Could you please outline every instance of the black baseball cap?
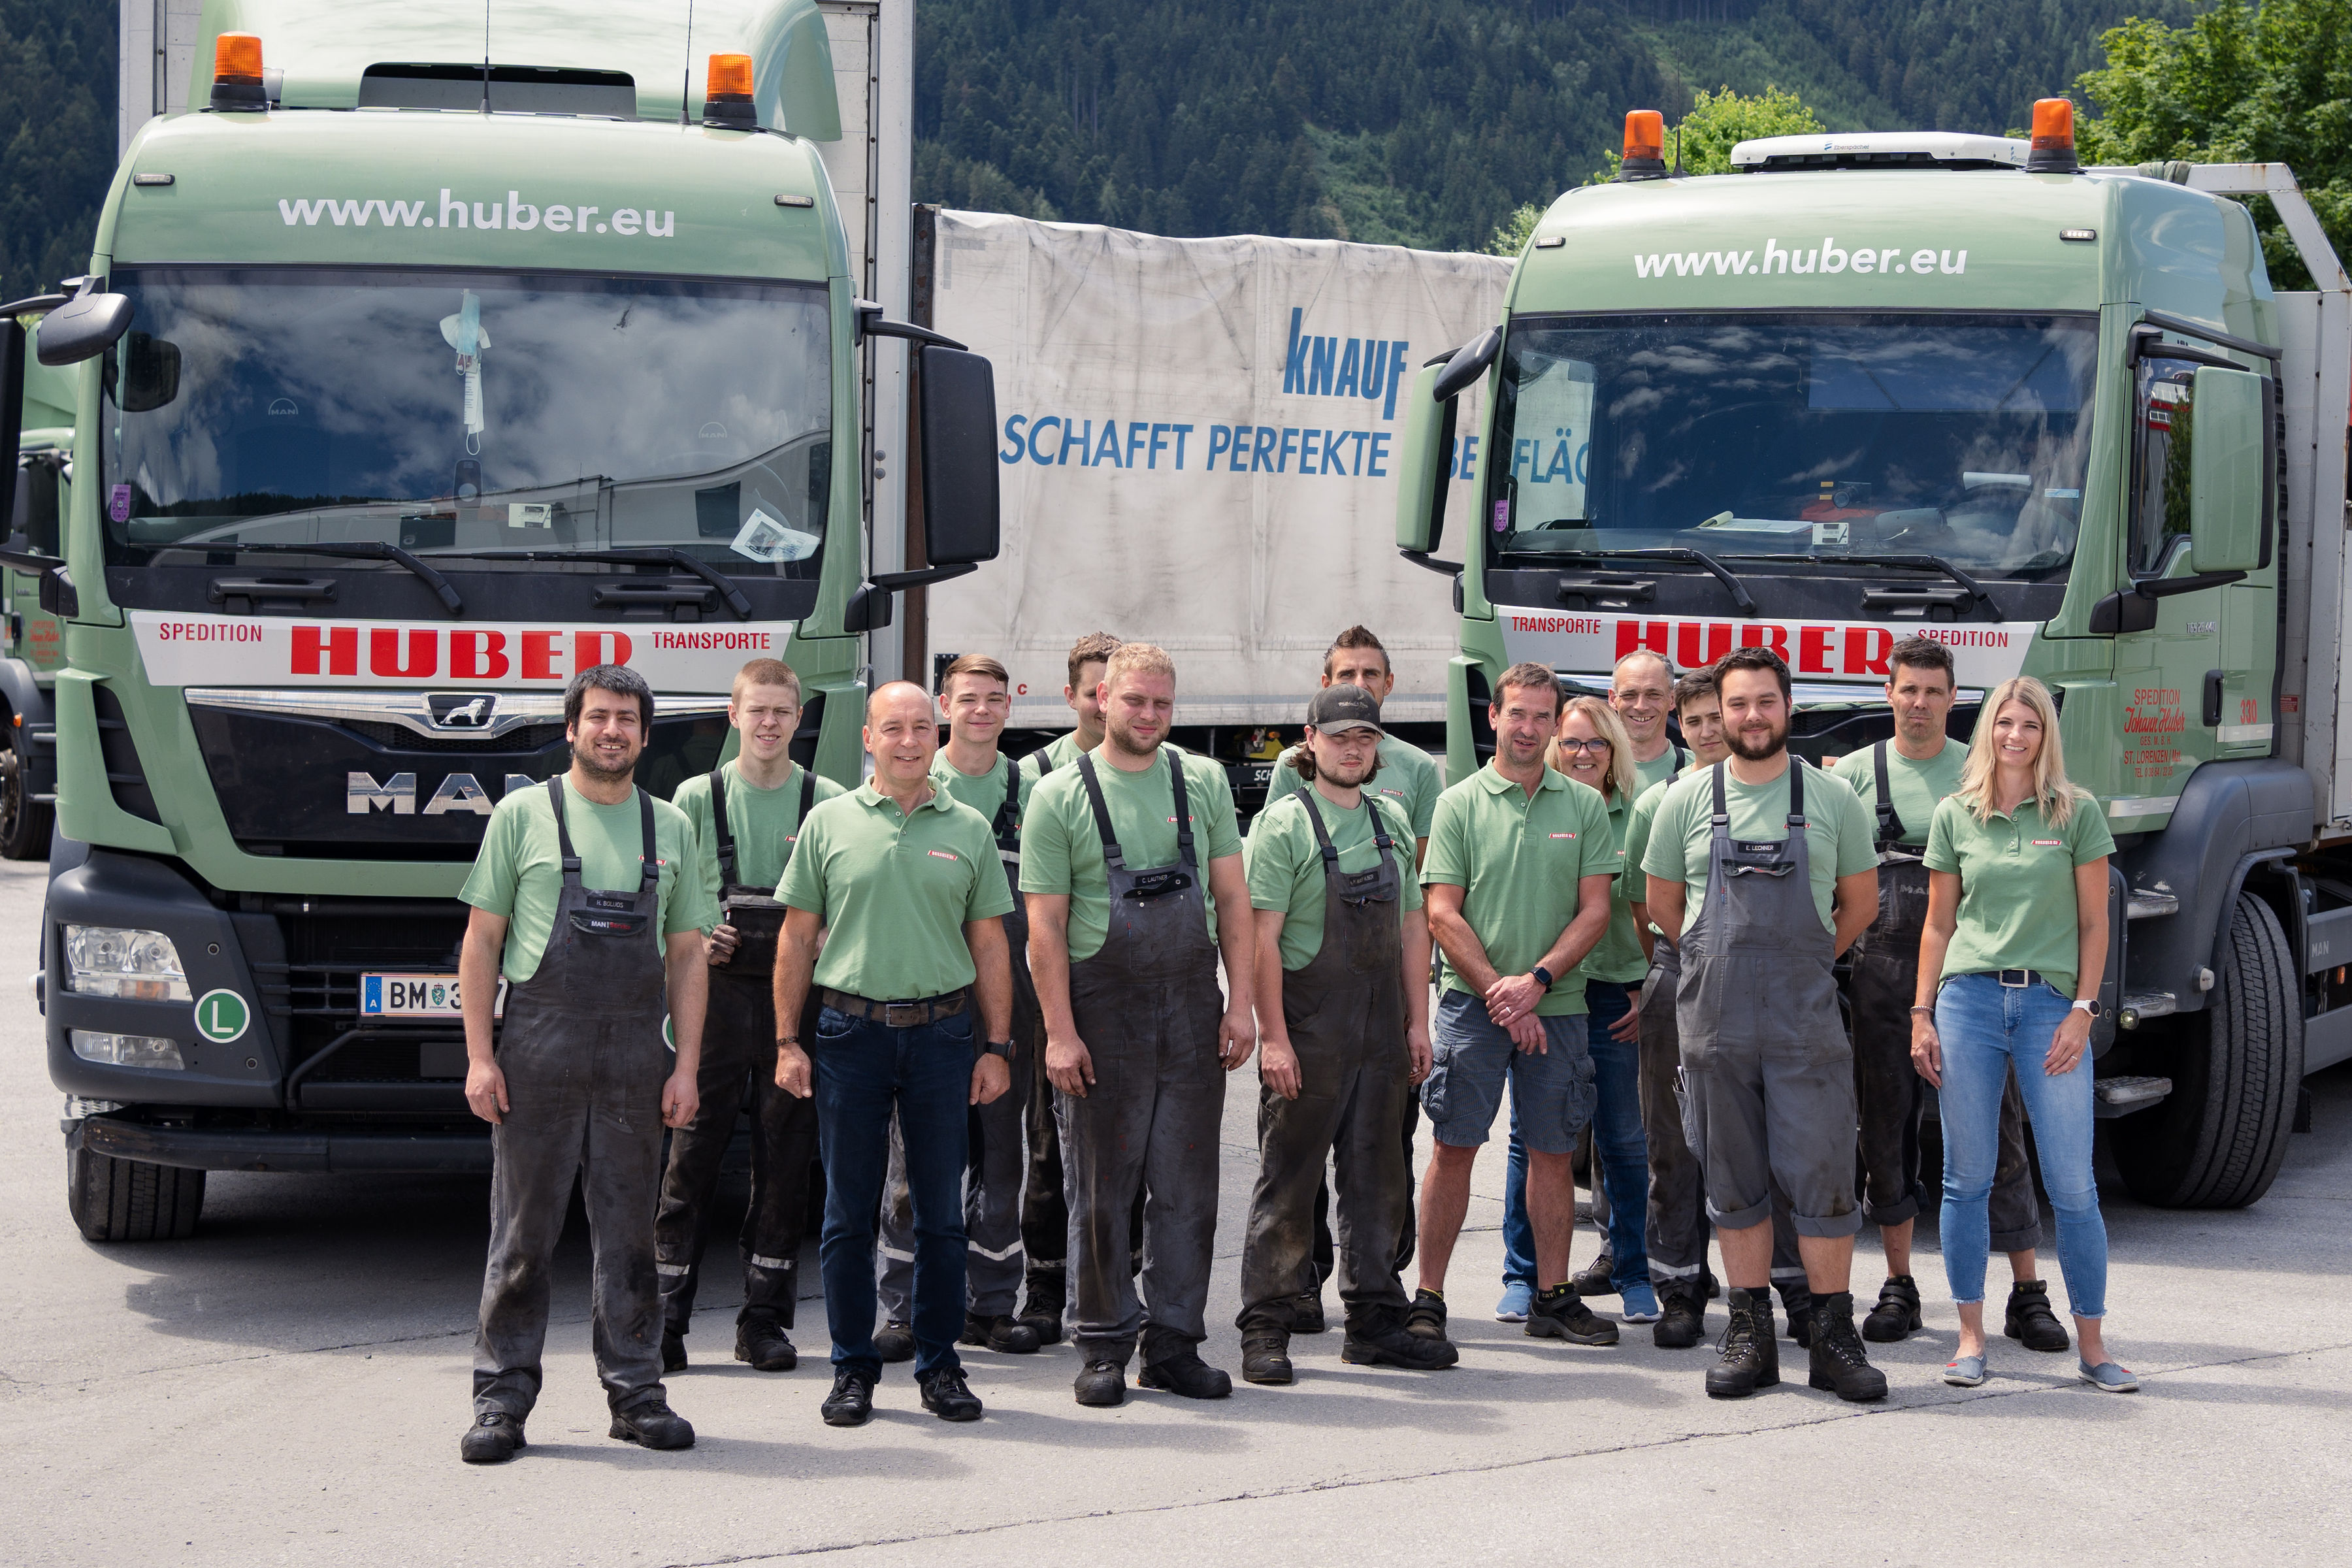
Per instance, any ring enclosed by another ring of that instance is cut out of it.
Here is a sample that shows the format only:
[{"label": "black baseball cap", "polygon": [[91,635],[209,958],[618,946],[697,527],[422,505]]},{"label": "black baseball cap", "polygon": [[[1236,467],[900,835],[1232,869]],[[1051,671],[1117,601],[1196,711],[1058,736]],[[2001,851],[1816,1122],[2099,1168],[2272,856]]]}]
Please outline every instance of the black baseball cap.
[{"label": "black baseball cap", "polygon": [[1385,731],[1380,721],[1380,703],[1368,690],[1353,685],[1337,684],[1320,689],[1308,704],[1307,726],[1327,734],[1335,734],[1365,728],[1384,736]]}]

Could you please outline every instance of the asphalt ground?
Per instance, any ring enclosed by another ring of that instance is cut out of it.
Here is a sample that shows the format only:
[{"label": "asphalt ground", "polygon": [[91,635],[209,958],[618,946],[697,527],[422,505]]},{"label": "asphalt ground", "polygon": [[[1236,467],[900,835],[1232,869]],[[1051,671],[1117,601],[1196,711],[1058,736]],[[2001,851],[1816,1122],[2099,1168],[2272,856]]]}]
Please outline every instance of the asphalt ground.
[{"label": "asphalt ground", "polygon": [[[824,1551],[879,1563],[1486,1563],[1521,1559],[1789,1563],[2344,1562],[2351,1558],[2352,1321],[2342,1312],[2352,1180],[2352,1068],[2314,1079],[2315,1117],[2269,1196],[2247,1212],[2172,1213],[2138,1206],[2110,1183],[2112,1347],[2144,1380],[2138,1395],[2101,1395],[2075,1383],[2073,1360],[1993,1341],[1991,1383],[1965,1392],[1937,1381],[1955,1325],[1925,1219],[1918,1269],[1930,1295],[1927,1332],[1872,1353],[1894,1384],[1883,1406],[1852,1407],[1803,1387],[1802,1352],[1783,1342],[1784,1386],[1741,1403],[1704,1397],[1706,1351],[1660,1352],[1638,1326],[1610,1350],[1538,1342],[1489,1319],[1499,1268],[1499,1144],[1489,1148],[1450,1286],[1462,1366],[1441,1375],[1342,1366],[1337,1332],[1294,1342],[1301,1381],[1204,1405],[1140,1392],[1115,1412],[1076,1407],[1067,1344],[1026,1358],[966,1352],[985,1421],[951,1426],[921,1413],[907,1366],[890,1367],[870,1426],[827,1429],[821,1302],[803,1303],[801,1371],[762,1375],[730,1360],[736,1266],[717,1246],[687,1370],[668,1386],[701,1436],[693,1451],[655,1455],[610,1440],[586,1346],[588,1246],[576,1214],[560,1258],[545,1391],[523,1456],[501,1468],[458,1463],[488,1215],[482,1180],[215,1174],[194,1240],[100,1247],[81,1241],[66,1214],[58,1108],[30,997],[14,982],[0,990],[0,1563],[729,1564]],[[1208,1359],[1237,1373],[1237,1253],[1255,1159],[1255,1080],[1244,1072],[1229,1092]],[[42,868],[0,864],[0,921],[17,974],[33,968]],[[732,1182],[713,1232],[730,1237],[743,1194]],[[1855,1270],[1868,1298],[1880,1271],[1867,1238]]]}]

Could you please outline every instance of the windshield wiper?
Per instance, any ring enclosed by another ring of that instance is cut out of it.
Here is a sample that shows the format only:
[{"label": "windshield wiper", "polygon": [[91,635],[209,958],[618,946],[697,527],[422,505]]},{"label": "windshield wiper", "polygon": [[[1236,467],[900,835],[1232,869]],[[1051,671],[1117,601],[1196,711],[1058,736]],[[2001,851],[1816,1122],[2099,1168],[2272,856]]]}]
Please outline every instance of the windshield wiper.
[{"label": "windshield wiper", "polygon": [[704,581],[719,592],[740,620],[750,621],[755,610],[750,598],[728,577],[682,549],[666,546],[644,546],[626,549],[572,551],[440,550],[435,552],[437,557],[559,563],[572,562],[648,564],[664,563],[683,568]]},{"label": "windshield wiper", "polygon": [[404,548],[381,542],[238,542],[211,539],[198,543],[157,545],[158,550],[173,549],[307,554],[353,559],[390,561],[401,566],[430,586],[453,617],[463,617],[463,598],[447,578]]},{"label": "windshield wiper", "polygon": [[1726,559],[1817,564],[1846,563],[1904,567],[1941,572],[1965,589],[1977,603],[1990,602],[1990,595],[1978,580],[1941,555],[1871,554],[1840,554],[1830,557],[1790,552],[1786,553],[1733,555]]},{"label": "windshield wiper", "polygon": [[[1759,614],[1758,606],[1739,578],[1722,564],[1721,559],[1706,552],[1684,546],[1668,546],[1614,550],[1580,550],[1546,553],[1596,559],[1631,558],[1683,560],[1697,563],[1725,585],[1744,616],[1753,616]],[[1759,557],[1726,557],[1722,559],[1755,559]]]}]

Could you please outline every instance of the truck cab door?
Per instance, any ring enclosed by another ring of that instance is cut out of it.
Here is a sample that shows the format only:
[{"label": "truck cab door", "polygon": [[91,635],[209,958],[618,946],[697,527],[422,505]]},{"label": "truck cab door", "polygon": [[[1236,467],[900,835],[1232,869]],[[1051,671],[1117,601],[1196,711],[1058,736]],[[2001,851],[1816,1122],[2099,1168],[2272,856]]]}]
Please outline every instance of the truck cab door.
[{"label": "truck cab door", "polygon": [[2125,709],[2120,793],[2139,799],[2177,796],[2189,772],[2206,761],[2267,755],[2272,748],[2277,612],[2268,410],[2275,409],[2275,383],[2256,372],[2221,368],[2215,355],[2195,350],[2172,358],[2163,343],[2148,342],[2137,362],[2126,565],[2138,592],[2127,595],[2116,644],[2116,676]]}]

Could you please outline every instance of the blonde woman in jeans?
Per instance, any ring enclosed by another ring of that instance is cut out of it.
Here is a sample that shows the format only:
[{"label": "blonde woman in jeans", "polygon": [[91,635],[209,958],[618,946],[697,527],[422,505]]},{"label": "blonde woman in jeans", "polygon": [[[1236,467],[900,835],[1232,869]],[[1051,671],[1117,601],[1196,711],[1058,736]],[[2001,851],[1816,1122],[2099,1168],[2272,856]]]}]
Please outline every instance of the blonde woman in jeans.
[{"label": "blonde woman in jeans", "polygon": [[1942,1377],[1956,1387],[1985,1383],[1984,1282],[1990,1241],[1987,1203],[1998,1156],[2000,1100],[2012,1061],[2056,1220],[2057,1248],[2080,1347],[2079,1377],[2102,1392],[2134,1392],[2137,1380],[2107,1354],[2103,1337],[2107,1247],[2093,1171],[2093,1068],[2087,1049],[2107,950],[2108,859],[2115,844],[2095,801],[2065,778],[2054,704],[2041,681],[2023,677],[2000,683],[1988,697],[1956,792],[1937,806],[1926,856],[1931,885],[1912,1021],[1914,1066],[1939,1092],[1945,1149],[1941,1233],[1945,1268],[1960,1323],[1958,1349]]}]

